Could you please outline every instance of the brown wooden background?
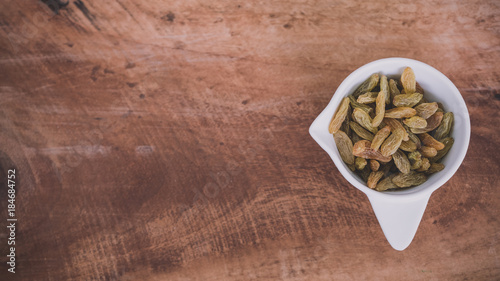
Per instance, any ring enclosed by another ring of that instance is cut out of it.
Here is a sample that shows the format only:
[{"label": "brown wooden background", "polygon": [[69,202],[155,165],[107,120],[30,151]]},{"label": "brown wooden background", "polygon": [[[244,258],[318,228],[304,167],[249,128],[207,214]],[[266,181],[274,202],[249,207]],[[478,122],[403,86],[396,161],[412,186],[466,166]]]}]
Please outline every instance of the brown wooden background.
[{"label": "brown wooden background", "polygon": [[[1,280],[445,280],[500,280],[500,130],[500,2],[496,1],[292,1],[146,1],[116,0],[110,1],[70,0],[68,6],[60,6],[56,0],[1,1],[0,6],[0,162],[2,173],[0,237]],[[329,158],[308,134],[308,127],[326,105],[335,89],[349,73],[369,61],[394,56],[413,58],[431,64],[450,78],[459,88],[469,107],[472,125],[471,143],[466,159],[452,180],[433,194],[413,243],[403,252],[394,251],[386,241],[366,197],[344,180]],[[7,231],[2,225],[6,223],[6,170],[11,167],[18,168],[17,197],[17,274],[6,273]]]}]

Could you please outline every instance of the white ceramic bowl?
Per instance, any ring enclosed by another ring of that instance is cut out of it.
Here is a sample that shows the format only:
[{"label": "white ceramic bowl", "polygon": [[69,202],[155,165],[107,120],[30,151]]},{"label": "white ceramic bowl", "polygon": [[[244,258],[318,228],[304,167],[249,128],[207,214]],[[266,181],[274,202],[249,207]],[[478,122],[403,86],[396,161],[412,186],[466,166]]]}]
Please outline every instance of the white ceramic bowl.
[{"label": "white ceramic bowl", "polygon": [[[431,193],[447,182],[459,168],[467,152],[470,136],[470,122],[467,107],[459,91],[446,76],[434,68],[424,63],[415,60],[403,58],[386,58],[369,63],[352,72],[340,85],[327,106],[315,120],[310,127],[309,131],[314,140],[327,152],[344,178],[355,187],[366,194],[370,201],[384,233],[392,247],[398,250],[403,250],[410,244],[416,232]],[[426,182],[419,186],[398,191],[379,192],[371,189],[355,174],[351,172],[341,158],[335,144],[333,137],[328,131],[329,122],[343,98],[350,94],[373,73],[377,73],[392,77],[400,77],[405,67],[412,67],[417,81],[425,91],[424,96],[430,101],[442,102],[446,112],[450,111],[454,113],[454,123],[451,135],[454,139],[454,143],[451,149],[441,162],[446,166],[444,170],[430,176]]]}]

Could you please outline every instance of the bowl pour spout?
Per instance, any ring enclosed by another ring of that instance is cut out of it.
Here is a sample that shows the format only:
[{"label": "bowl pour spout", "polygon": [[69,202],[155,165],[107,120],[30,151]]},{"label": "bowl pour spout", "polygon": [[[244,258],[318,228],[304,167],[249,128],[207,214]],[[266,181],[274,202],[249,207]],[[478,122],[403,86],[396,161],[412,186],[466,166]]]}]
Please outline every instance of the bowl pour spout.
[{"label": "bowl pour spout", "polygon": [[411,198],[403,200],[397,196],[380,196],[376,195],[368,195],[369,200],[385,236],[392,247],[397,250],[401,251],[408,247],[414,237],[426,207],[430,196],[430,194],[426,194],[417,198]]}]

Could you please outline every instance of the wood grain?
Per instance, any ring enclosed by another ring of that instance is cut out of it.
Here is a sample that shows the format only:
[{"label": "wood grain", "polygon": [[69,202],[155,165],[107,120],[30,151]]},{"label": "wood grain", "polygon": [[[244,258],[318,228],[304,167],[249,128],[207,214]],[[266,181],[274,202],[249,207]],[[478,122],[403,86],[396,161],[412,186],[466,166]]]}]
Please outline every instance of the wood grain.
[{"label": "wood grain", "polygon": [[[497,1],[417,1],[302,1],[252,2],[186,0],[182,1],[112,1],[70,0],[66,7],[59,1],[31,1],[0,2],[0,123],[1,209],[7,210],[6,170],[13,167],[19,171],[17,211],[17,274],[7,273],[7,231],[0,232],[0,280],[480,280],[500,279],[500,176],[500,134],[498,129],[500,102],[500,7]],[[386,241],[366,197],[344,180],[329,158],[308,135],[308,127],[330,99],[335,89],[350,72],[375,59],[398,56],[412,58],[428,63],[446,74],[459,88],[469,108],[472,125],[471,143],[466,159],[452,180],[433,194],[413,243],[403,252],[394,251]]]}]

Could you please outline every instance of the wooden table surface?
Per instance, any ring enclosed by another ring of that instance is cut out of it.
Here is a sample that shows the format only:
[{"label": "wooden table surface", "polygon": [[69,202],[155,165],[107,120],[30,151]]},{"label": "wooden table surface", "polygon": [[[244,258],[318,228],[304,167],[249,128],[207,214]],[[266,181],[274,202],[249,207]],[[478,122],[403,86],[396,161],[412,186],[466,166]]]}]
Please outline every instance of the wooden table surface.
[{"label": "wooden table surface", "polygon": [[[311,1],[201,1],[70,0],[67,6],[56,0],[1,1],[0,8],[0,108],[1,224],[0,243],[1,280],[500,280],[500,115],[500,1]],[[308,127],[327,104],[336,88],[349,73],[367,62],[386,57],[408,57],[428,63],[447,75],[461,91],[470,112],[472,132],[468,154],[454,177],[432,195],[412,245],[402,252],[393,250],[385,238],[366,197],[343,178],[327,154],[309,137]],[[7,170],[16,168],[16,274],[7,272]]]}]

